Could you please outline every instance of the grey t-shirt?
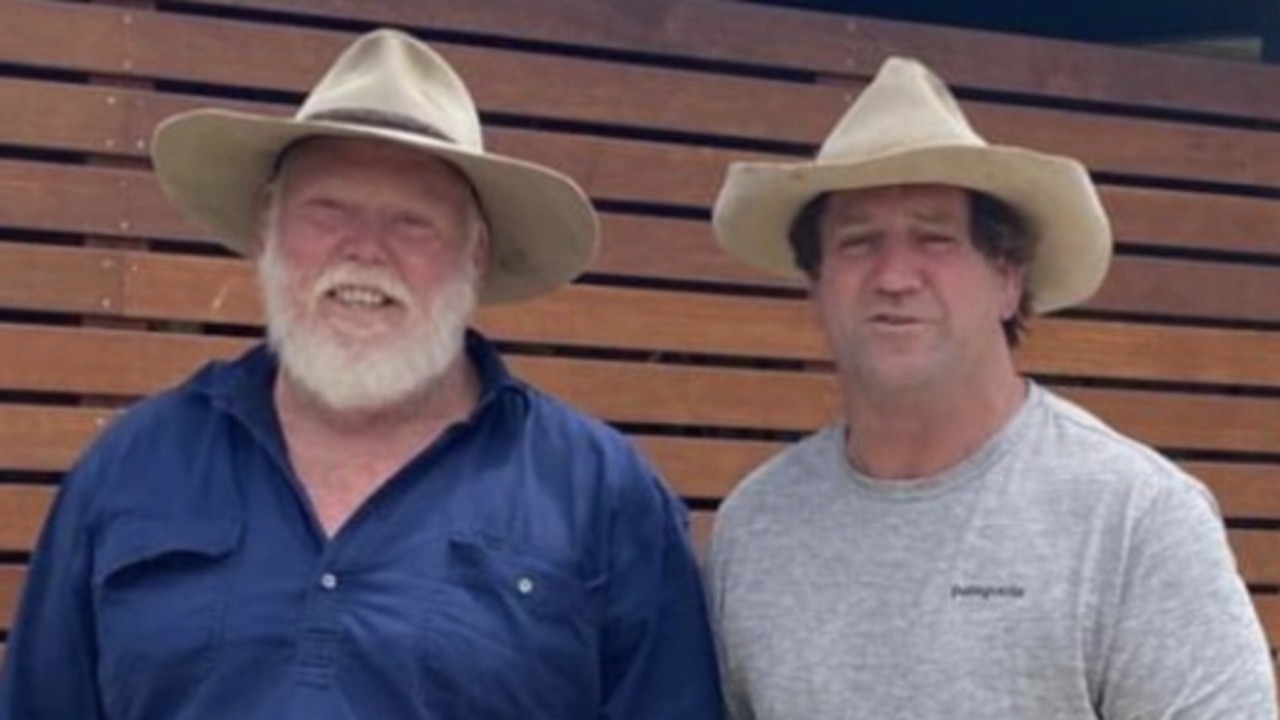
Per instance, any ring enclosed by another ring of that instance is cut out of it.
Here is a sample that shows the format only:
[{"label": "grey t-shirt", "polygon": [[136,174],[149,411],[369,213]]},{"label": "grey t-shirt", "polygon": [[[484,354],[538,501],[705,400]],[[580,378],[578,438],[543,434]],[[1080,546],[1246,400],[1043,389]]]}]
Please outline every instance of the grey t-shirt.
[{"label": "grey t-shirt", "polygon": [[1027,400],[1005,428],[968,459],[938,476],[912,481],[879,481],[860,475],[844,460],[844,427],[835,425],[791,447],[754,472],[727,500],[718,514],[708,569],[713,618],[719,633],[729,714],[738,720],[930,719],[935,718],[1275,720],[1274,676],[1262,630],[1234,563],[1216,506],[1205,488],[1152,450],[1112,430],[1080,408],[1033,383]]}]

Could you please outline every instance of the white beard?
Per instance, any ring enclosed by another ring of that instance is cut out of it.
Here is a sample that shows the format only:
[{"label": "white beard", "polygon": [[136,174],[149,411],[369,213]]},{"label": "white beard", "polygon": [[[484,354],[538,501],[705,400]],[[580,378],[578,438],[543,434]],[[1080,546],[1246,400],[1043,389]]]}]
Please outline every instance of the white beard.
[{"label": "white beard", "polygon": [[[258,269],[264,298],[269,346],[279,355],[282,370],[298,385],[331,410],[342,411],[383,409],[426,391],[440,379],[462,352],[467,325],[476,306],[475,269],[471,262],[461,261],[459,271],[425,304],[398,280],[388,273],[345,263],[328,268],[306,288],[290,289],[288,270],[273,238],[268,238]],[[355,284],[375,288],[399,302],[407,314],[403,332],[375,343],[337,335],[316,317],[316,308],[327,292],[341,284]]]}]

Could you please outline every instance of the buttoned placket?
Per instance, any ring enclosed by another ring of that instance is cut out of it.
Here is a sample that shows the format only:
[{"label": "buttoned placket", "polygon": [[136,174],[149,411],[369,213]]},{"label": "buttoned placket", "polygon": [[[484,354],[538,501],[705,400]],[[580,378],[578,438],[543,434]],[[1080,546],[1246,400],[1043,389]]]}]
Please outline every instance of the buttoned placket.
[{"label": "buttoned placket", "polygon": [[342,591],[341,574],[332,569],[332,554],[327,552],[322,557],[321,569],[308,589],[305,611],[297,639],[296,676],[301,683],[315,687],[329,687],[333,682],[342,630]]}]

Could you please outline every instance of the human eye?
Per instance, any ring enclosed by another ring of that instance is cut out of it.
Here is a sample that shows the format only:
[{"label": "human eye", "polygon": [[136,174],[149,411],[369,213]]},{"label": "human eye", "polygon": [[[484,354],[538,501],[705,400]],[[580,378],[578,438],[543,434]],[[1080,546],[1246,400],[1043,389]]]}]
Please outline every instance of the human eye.
[{"label": "human eye", "polygon": [[324,196],[313,196],[304,200],[301,205],[302,216],[309,222],[319,227],[330,228],[338,227],[347,221],[350,214],[349,209],[335,198]]},{"label": "human eye", "polygon": [[432,232],[435,228],[435,224],[430,217],[422,213],[409,211],[405,211],[394,214],[392,218],[393,225],[398,229],[407,233],[418,234],[424,234]]},{"label": "human eye", "polygon": [[958,243],[958,239],[955,234],[943,231],[929,231],[921,234],[919,238],[920,244],[929,250],[938,251],[946,250],[956,246]]},{"label": "human eye", "polygon": [[836,250],[842,254],[860,254],[866,252],[873,246],[875,238],[871,234],[861,233],[856,234],[847,234],[839,236],[835,239],[834,245]]}]

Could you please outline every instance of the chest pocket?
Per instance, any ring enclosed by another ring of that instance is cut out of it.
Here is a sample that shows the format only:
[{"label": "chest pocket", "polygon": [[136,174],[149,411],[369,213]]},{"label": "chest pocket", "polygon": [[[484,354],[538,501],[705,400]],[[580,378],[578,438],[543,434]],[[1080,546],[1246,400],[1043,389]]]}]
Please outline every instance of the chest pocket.
[{"label": "chest pocket", "polygon": [[520,552],[488,539],[456,537],[448,541],[443,576],[434,589],[423,620],[426,658],[446,658],[444,672],[438,659],[426,670],[432,684],[457,700],[462,716],[498,718],[547,718],[591,716],[597,711],[599,612],[593,588],[553,560]]},{"label": "chest pocket", "polygon": [[93,571],[93,598],[100,656],[100,675],[110,708],[113,699],[151,694],[137,691],[142,682],[168,692],[183,692],[208,674],[227,606],[230,583],[229,558],[239,545],[242,527],[240,521],[221,518],[158,518],[121,516],[103,526],[95,539]]}]

